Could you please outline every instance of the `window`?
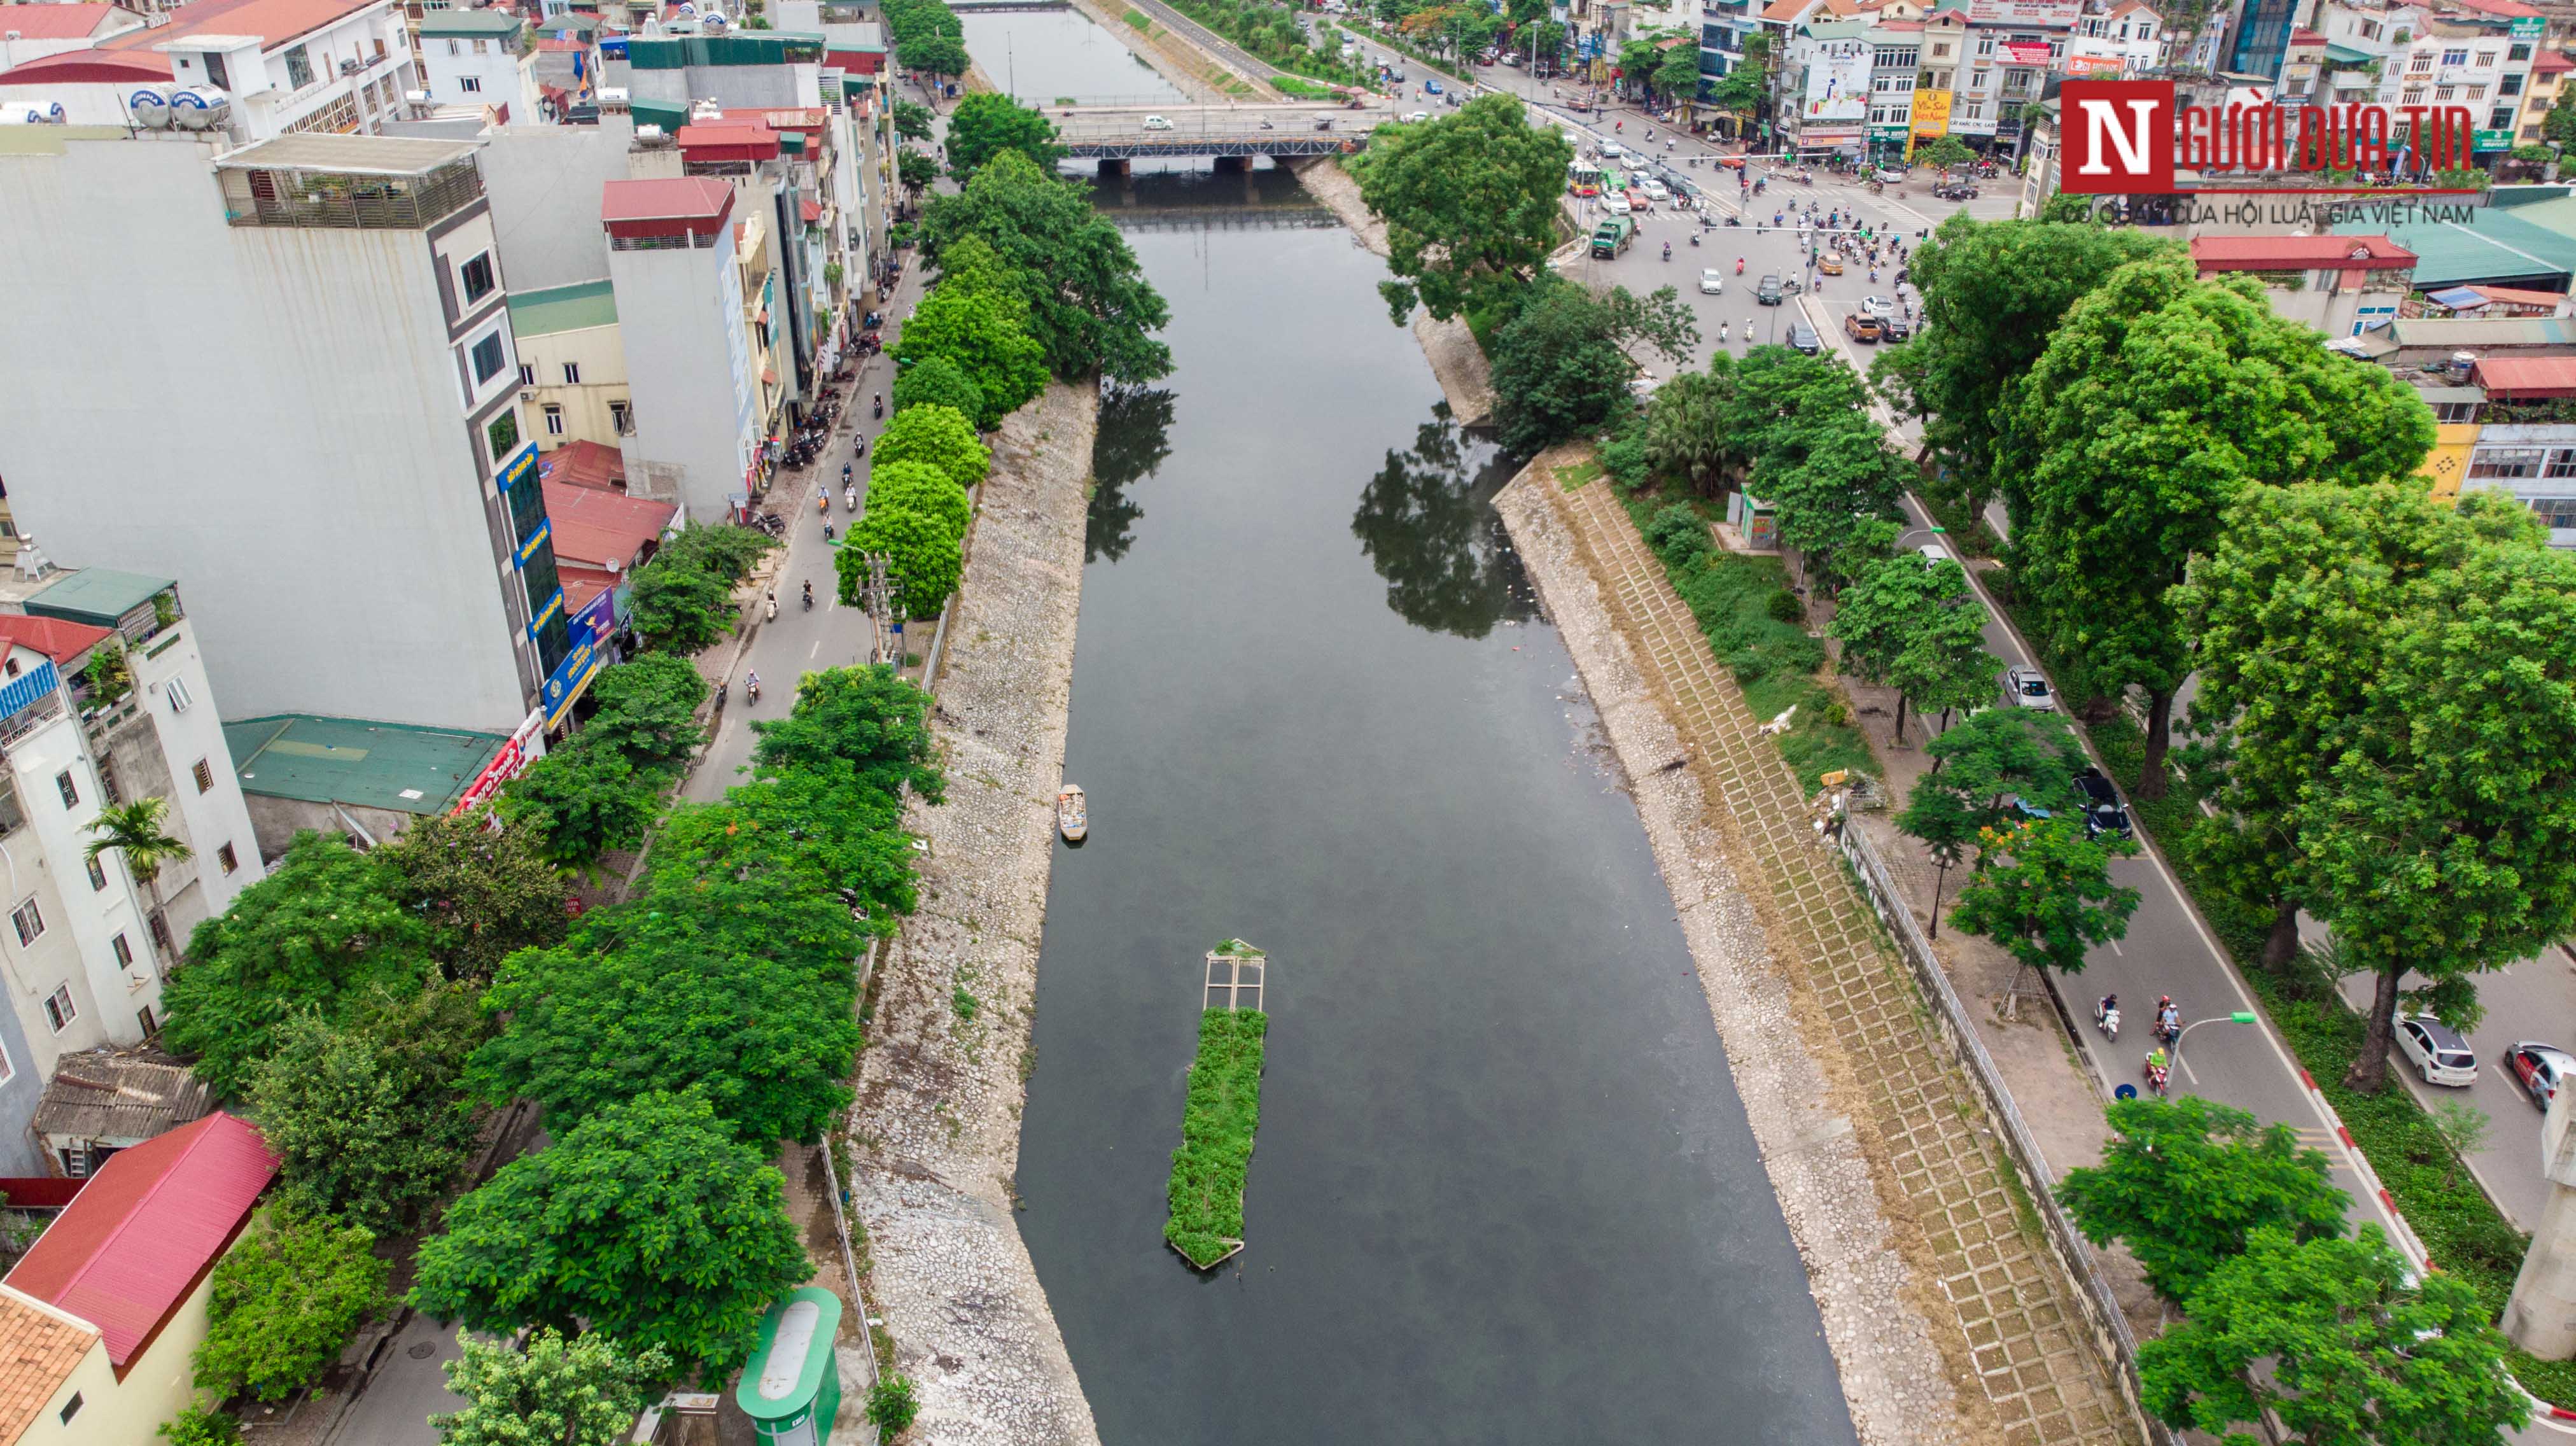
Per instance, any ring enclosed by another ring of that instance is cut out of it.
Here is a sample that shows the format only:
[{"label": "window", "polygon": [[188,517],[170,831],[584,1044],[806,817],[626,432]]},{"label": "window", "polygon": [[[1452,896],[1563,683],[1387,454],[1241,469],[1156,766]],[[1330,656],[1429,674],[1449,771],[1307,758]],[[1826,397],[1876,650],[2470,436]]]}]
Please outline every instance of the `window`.
[{"label": "window", "polygon": [[2545,526],[2555,529],[2576,529],[2576,497],[2531,499],[2529,505]]},{"label": "window", "polygon": [[520,379],[520,385],[524,388],[533,388],[536,384],[534,364],[522,363],[519,369]]},{"label": "window", "polygon": [[2440,62],[2444,67],[2457,67],[2467,65],[2468,53],[2465,47],[2446,49],[2441,53]]},{"label": "window", "polygon": [[610,401],[609,407],[614,431],[620,435],[632,435],[632,419],[629,404],[623,401]]},{"label": "window", "polygon": [[44,933],[45,926],[35,900],[31,898],[13,910],[12,919],[21,947],[29,946]]},{"label": "window", "polygon": [[2526,44],[2515,44],[2510,47],[2507,53],[2507,63],[2517,63],[2529,60],[2532,54],[2531,47]]},{"label": "window", "polygon": [[2514,116],[2514,108],[2509,105],[2496,107],[2490,114],[2488,128],[2495,130],[2510,130]]},{"label": "window", "polygon": [[83,1400],[81,1393],[76,1392],[58,1413],[59,1421],[66,1426],[82,1408]]},{"label": "window", "polygon": [[107,878],[99,859],[93,856],[85,859],[86,871],[94,891],[103,891],[107,886]]},{"label": "window", "polygon": [[1969,120],[1980,120],[1984,118],[1985,103],[1981,100],[1974,100],[1966,103],[1963,112],[1963,118]]},{"label": "window", "polygon": [[218,847],[217,856],[222,872],[227,875],[235,872],[238,866],[237,857],[233,843],[227,842]]},{"label": "window", "polygon": [[2491,448],[2477,451],[2473,455],[2469,473],[2470,477],[2525,478],[2537,476],[2546,451],[2539,448]]},{"label": "window", "polygon": [[491,292],[495,285],[490,252],[478,254],[463,265],[459,271],[466,303],[472,304]]},{"label": "window", "polygon": [[192,776],[198,791],[202,794],[210,791],[213,786],[213,776],[209,760],[200,758],[192,767]]},{"label": "window", "polygon": [[487,382],[502,370],[505,363],[505,349],[500,333],[496,330],[475,344],[471,352],[473,373],[478,386]]},{"label": "window", "polygon": [[381,61],[386,59],[388,54],[386,43],[382,38],[376,38],[373,42],[374,60]]},{"label": "window", "polygon": [[104,802],[111,805],[118,804],[124,801],[114,770],[112,758],[97,759],[95,766],[102,796]]},{"label": "window", "polygon": [[2474,64],[2480,68],[2491,68],[2495,63],[2496,51],[2480,51],[2476,53]]},{"label": "window", "polygon": [[539,479],[531,474],[504,494],[503,501],[511,519],[513,545],[524,545],[535,536],[547,517]]},{"label": "window", "polygon": [[124,933],[119,932],[111,939],[111,948],[118,961],[121,968],[130,968],[134,961],[133,952]]},{"label": "window", "polygon": [[2486,86],[2482,84],[2475,84],[2467,87],[2466,99],[2473,102],[2485,99],[2486,95]]},{"label": "window", "polygon": [[564,435],[563,409],[558,405],[546,405],[543,409],[544,426],[547,435],[557,437]]},{"label": "window", "polygon": [[2432,69],[2433,59],[2429,54],[2419,53],[2413,57],[2410,68],[2412,72],[2419,74],[2427,73]]},{"label": "window", "polygon": [[447,53],[451,56],[456,56],[462,53],[460,41],[451,37],[447,42]]},{"label": "window", "polygon": [[2576,476],[2576,449],[2555,449],[2551,453],[2543,476],[2556,480]]},{"label": "window", "polygon": [[505,409],[486,426],[492,464],[497,468],[519,444],[519,431],[515,409]]},{"label": "window", "polygon": [[164,691],[170,707],[174,713],[184,712],[193,704],[193,698],[182,679],[174,677],[167,682]]},{"label": "window", "polygon": [[161,912],[157,911],[150,915],[148,922],[150,934],[157,952],[164,958],[175,958],[178,952],[166,918]]},{"label": "window", "polygon": [[215,88],[227,90],[231,89],[225,62],[219,54],[207,53],[201,56],[206,68],[209,81]]},{"label": "window", "polygon": [[478,93],[482,90],[480,78],[472,76],[460,76],[459,85],[461,91],[471,93]]},{"label": "window", "polygon": [[562,363],[563,380],[566,385],[576,385],[580,383],[579,364],[572,362]]},{"label": "window", "polygon": [[2458,88],[2452,85],[2442,85],[2435,88],[2434,99],[2438,102],[2447,102],[2453,100]]},{"label": "window", "polygon": [[490,43],[488,39],[482,38],[476,38],[473,42],[473,54],[488,54]]},{"label": "window", "polygon": [[44,1010],[52,1032],[58,1034],[77,1019],[77,1011],[67,984],[59,987],[44,1000]]},{"label": "window", "polygon": [[2406,87],[2402,96],[2402,104],[2411,106],[2421,104],[2424,99],[2425,88],[2420,85]]},{"label": "window", "polygon": [[1979,59],[1990,58],[1994,53],[1995,41],[1991,36],[1978,37],[1975,54]]},{"label": "window", "polygon": [[290,87],[299,89],[312,83],[315,77],[306,47],[298,46],[286,51],[285,58]]},{"label": "window", "polygon": [[2502,78],[2497,87],[2497,94],[2500,98],[2513,96],[2521,93],[2525,76],[2513,73]]},{"label": "window", "polygon": [[67,769],[57,774],[55,781],[62,803],[68,809],[77,807],[80,801],[77,785],[72,771]]}]

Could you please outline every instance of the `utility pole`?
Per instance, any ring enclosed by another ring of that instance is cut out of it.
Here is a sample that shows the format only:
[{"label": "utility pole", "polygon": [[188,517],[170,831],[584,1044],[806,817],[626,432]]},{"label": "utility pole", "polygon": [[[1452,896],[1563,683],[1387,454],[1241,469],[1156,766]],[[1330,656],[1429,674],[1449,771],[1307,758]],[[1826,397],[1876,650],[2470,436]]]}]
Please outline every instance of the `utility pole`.
[{"label": "utility pole", "polygon": [[862,554],[868,575],[862,586],[862,603],[871,621],[870,663],[885,663],[892,613],[892,593],[888,575],[888,554],[880,551]]}]

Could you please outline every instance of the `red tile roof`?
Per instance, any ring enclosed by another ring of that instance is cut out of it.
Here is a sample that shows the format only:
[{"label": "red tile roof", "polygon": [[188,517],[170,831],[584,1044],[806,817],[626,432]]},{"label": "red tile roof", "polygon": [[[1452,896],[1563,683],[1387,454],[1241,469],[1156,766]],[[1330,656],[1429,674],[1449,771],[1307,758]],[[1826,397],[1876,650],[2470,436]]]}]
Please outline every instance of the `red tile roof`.
[{"label": "red tile roof", "polygon": [[2543,12],[2514,0],[2452,0],[2458,7],[2496,16],[2523,18],[2542,16]]},{"label": "red tile roof", "polygon": [[2562,73],[2576,68],[2576,60],[2571,60],[2561,52],[2543,49],[2534,56],[2532,68],[2535,73]]},{"label": "red tile roof", "polygon": [[2337,269],[2406,269],[2415,266],[2418,256],[2385,236],[2205,236],[2190,241],[2190,254],[2201,271]]},{"label": "red tile roof", "polygon": [[2487,357],[2476,362],[2471,378],[2493,398],[2515,400],[2576,396],[2576,357]]},{"label": "red tile roof", "polygon": [[2299,28],[2293,30],[2289,43],[2299,45],[2320,45],[2328,43],[2325,36],[2311,29]]},{"label": "red tile roof", "polygon": [[100,1327],[120,1377],[238,1236],[279,1166],[253,1125],[219,1111],[112,1156],[10,1273],[7,1284]]},{"label": "red tile roof", "polygon": [[2566,294],[2487,285],[2479,285],[2471,288],[2491,302],[2509,305],[2555,307],[2568,300]]},{"label": "red tile roof", "polygon": [[559,560],[600,566],[613,561],[623,568],[632,566],[642,548],[658,539],[677,511],[673,504],[640,499],[613,492],[552,481],[541,482],[550,523],[554,549]]},{"label": "red tile roof", "polygon": [[73,1374],[98,1339],[97,1331],[69,1320],[18,1295],[0,1292],[0,1440],[17,1442]]},{"label": "red tile roof", "polygon": [[732,200],[732,188],[723,181],[704,177],[614,180],[603,182],[602,219],[607,222],[689,219],[714,219],[724,214]]},{"label": "red tile roof", "polygon": [[376,0],[195,0],[171,10],[171,24],[127,32],[104,42],[105,48],[148,50],[197,34],[260,36],[264,49],[272,49],[370,6]]},{"label": "red tile roof", "polygon": [[624,491],[625,467],[622,450],[581,439],[541,455],[539,462],[540,481],[620,492]]},{"label": "red tile roof", "polygon": [[174,74],[168,55],[93,48],[63,52],[29,61],[0,74],[0,87],[97,83],[117,85],[171,80]]},{"label": "red tile roof", "polygon": [[112,634],[111,629],[58,619],[18,614],[0,614],[0,643],[25,647],[44,653],[59,666],[67,666],[74,659]]},{"label": "red tile roof", "polygon": [[0,31],[15,31],[28,40],[75,39],[88,38],[96,34],[100,25],[116,13],[116,7],[102,3],[11,5],[0,19]]},{"label": "red tile roof", "polygon": [[800,198],[800,214],[804,222],[809,225],[817,224],[821,221],[822,210],[819,202],[811,198]]}]

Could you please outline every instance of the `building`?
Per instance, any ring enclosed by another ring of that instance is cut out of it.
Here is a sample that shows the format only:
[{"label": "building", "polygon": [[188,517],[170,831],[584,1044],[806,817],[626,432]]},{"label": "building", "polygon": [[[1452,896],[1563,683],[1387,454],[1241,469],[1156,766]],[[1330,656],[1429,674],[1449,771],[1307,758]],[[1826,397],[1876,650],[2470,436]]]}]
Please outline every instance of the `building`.
[{"label": "building", "polygon": [[308,715],[278,715],[235,720],[224,731],[263,857],[281,857],[297,833],[308,829],[349,835],[371,845],[396,835],[415,818],[456,813],[543,750],[530,744],[543,726],[511,735],[435,729]]},{"label": "building", "polygon": [[403,111],[406,92],[418,86],[410,40],[392,0],[196,0],[168,11],[170,22],[111,35],[88,49],[65,51],[0,73],[0,98],[40,95],[62,102],[72,125],[127,125],[129,95],[156,85],[220,94],[227,114],[214,133],[247,142],[298,132],[373,132]]},{"label": "building", "polygon": [[2394,321],[2412,287],[2417,255],[2382,235],[2232,235],[2193,237],[2188,247],[2200,277],[2239,273],[2259,279],[2275,312],[2336,337],[2353,336]]},{"label": "building", "polygon": [[144,28],[144,17],[129,10],[105,3],[0,4],[0,71],[53,54],[92,48],[115,35]]},{"label": "building", "polygon": [[2576,62],[2557,50],[2543,47],[2534,54],[2520,114],[2516,145],[2544,144],[2547,112],[2562,102],[2566,78],[2571,71],[2576,71]]},{"label": "building", "polygon": [[522,408],[531,412],[537,445],[546,452],[583,440],[616,449],[634,432],[632,405],[612,283],[604,279],[529,292],[512,292],[510,317],[518,344]]},{"label": "building", "polygon": [[1871,21],[1810,20],[1795,27],[1778,73],[1780,88],[1775,106],[1781,151],[1803,157],[1839,155],[1859,157],[1866,141],[1876,47],[1870,37]]},{"label": "building", "polygon": [[[206,667],[227,707],[247,716],[298,711],[509,735],[539,704],[573,652],[535,471],[536,448],[522,430],[508,291],[472,143],[340,135],[291,135],[218,154],[209,142],[24,126],[0,137],[0,215],[0,276],[17,278],[19,334],[48,340],[0,358],[0,461],[20,530],[58,557],[111,557],[139,571],[187,578],[192,613],[206,624]],[[157,425],[132,427],[131,397],[151,396]],[[98,506],[98,478],[117,478],[117,506]],[[135,337],[189,338],[193,343],[140,347]]]},{"label": "building", "polygon": [[94,1175],[112,1156],[207,1116],[213,1105],[208,1087],[187,1068],[152,1050],[118,1050],[99,1048],[61,1057],[30,1123],[50,1170],[67,1179],[82,1179]]},{"label": "building", "polygon": [[524,20],[509,9],[459,9],[428,10],[417,25],[420,88],[434,104],[492,106],[500,123],[532,122],[540,118],[531,77],[530,52],[523,55]]},{"label": "building", "polygon": [[2495,285],[2538,291],[2566,292],[2576,274],[2576,198],[2561,198],[2536,204],[2478,207],[2468,221],[2414,220],[2376,226],[2355,225],[2338,229],[2338,233],[2381,232],[2419,257],[2413,281],[2426,293],[2461,286]]},{"label": "building", "polygon": [[0,1395],[0,1440],[27,1446],[157,1446],[158,1427],[195,1402],[192,1354],[210,1330],[208,1304],[214,1267],[250,1226],[259,1196],[277,1175],[277,1162],[251,1124],[218,1112],[114,1156],[73,1199],[0,1285],[0,1357],[11,1362],[7,1391]]},{"label": "building", "polygon": [[762,389],[743,324],[745,308],[732,185],[713,177],[612,181],[604,186],[600,212],[623,341],[630,352],[656,357],[658,364],[630,377],[635,432],[626,449],[630,490],[636,496],[677,503],[690,517],[716,521],[760,486],[762,450]]},{"label": "building", "polygon": [[1871,28],[1872,62],[1867,129],[1868,154],[1874,159],[1900,165],[1909,154],[1912,146],[1914,93],[1917,85],[1923,27],[1919,21],[1882,20]]},{"label": "building", "polygon": [[568,605],[577,619],[594,610],[602,593],[621,594],[605,610],[608,614],[604,624],[592,630],[603,636],[611,635],[628,623],[623,596],[630,575],[657,551],[666,532],[677,523],[675,506],[561,480],[545,484]]}]

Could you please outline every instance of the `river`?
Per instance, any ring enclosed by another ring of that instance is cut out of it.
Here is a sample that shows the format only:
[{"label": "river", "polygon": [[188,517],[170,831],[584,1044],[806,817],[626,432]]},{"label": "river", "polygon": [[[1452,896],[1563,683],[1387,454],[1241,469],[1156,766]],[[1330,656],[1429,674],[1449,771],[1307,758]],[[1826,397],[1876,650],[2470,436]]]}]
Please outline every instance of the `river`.
[{"label": "river", "polygon": [[[1046,922],[1017,1189],[1021,1228],[1106,1441],[1120,1443],[1852,1442],[1853,1436],[1805,1276],[1771,1193],[1661,879],[1561,641],[1541,620],[1489,500],[1509,468],[1451,424],[1410,330],[1391,325],[1375,288],[1385,269],[1280,171],[1154,173],[1098,190],[1172,308],[1173,377],[1109,401],[1098,441],[1065,776],[1090,790],[1091,841],[1057,853]],[[1160,1242],[1207,948],[1232,935],[1271,951],[1271,1033],[1243,1254],[1203,1277]]]}]

